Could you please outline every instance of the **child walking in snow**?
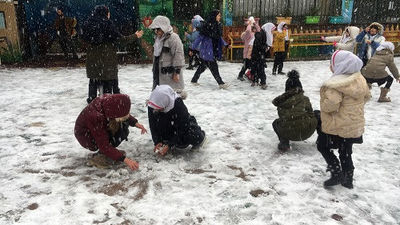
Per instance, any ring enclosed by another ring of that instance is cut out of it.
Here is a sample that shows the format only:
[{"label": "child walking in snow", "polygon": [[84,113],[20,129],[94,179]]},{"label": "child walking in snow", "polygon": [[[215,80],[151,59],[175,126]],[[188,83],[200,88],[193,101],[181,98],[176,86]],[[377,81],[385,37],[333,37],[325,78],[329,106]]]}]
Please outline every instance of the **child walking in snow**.
[{"label": "child walking in snow", "polygon": [[313,112],[312,106],[308,97],[304,95],[302,85],[299,79],[299,75],[297,71],[293,70],[288,73],[288,78],[285,87],[285,93],[275,98],[272,103],[277,107],[279,118],[273,121],[272,126],[279,139],[278,150],[286,151],[290,149],[290,145],[289,141],[300,141],[305,140],[313,134],[317,125],[317,120]]},{"label": "child walking in snow", "polygon": [[[201,24],[201,21],[204,21],[202,17],[199,15],[195,15],[193,19],[192,20],[192,28],[193,30],[191,34],[185,32],[185,36],[186,38],[189,42],[189,48],[188,52],[189,58],[189,67],[186,69],[191,70],[199,65],[199,60],[198,56],[199,52],[193,47],[193,43],[197,38],[198,37],[200,32],[198,30]],[[192,65],[193,63],[194,61],[194,65]]]},{"label": "child walking in snow", "polygon": [[219,10],[213,10],[209,15],[207,19],[202,24],[200,28],[200,35],[195,41],[193,45],[194,48],[199,51],[200,60],[200,64],[192,78],[191,83],[198,86],[198,80],[200,76],[206,69],[208,67],[218,84],[221,89],[227,89],[228,85],[224,83],[220,75],[218,67],[217,60],[222,57],[222,47],[228,44],[222,39],[222,35],[223,29],[220,21],[221,19],[221,14]]},{"label": "child walking in snow", "polygon": [[288,29],[286,22],[282,22],[278,25],[276,33],[275,31],[274,34],[273,42],[274,58],[274,63],[272,73],[274,75],[276,75],[276,71],[278,70],[278,74],[284,75],[286,73],[282,72],[283,67],[283,63],[286,58],[287,53],[286,44],[289,40]]},{"label": "child walking in snow", "polygon": [[244,81],[243,75],[245,74],[246,70],[251,68],[251,54],[249,51],[252,42],[254,42],[254,36],[255,32],[261,31],[259,26],[256,22],[254,18],[255,17],[249,17],[247,21],[247,26],[245,31],[241,35],[241,39],[244,41],[243,58],[244,61],[243,66],[237,78],[241,81]]},{"label": "child walking in snow", "polygon": [[372,83],[376,83],[380,86],[385,83],[385,87],[381,87],[381,92],[379,97],[378,102],[389,102],[391,101],[387,94],[390,90],[391,84],[392,86],[393,78],[385,71],[386,67],[388,67],[390,71],[396,80],[400,83],[399,76],[399,72],[394,62],[394,50],[395,48],[392,42],[382,42],[376,50],[375,55],[370,59],[365,67],[361,71],[367,82],[369,87],[372,88]]},{"label": "child walking in snow", "polygon": [[[365,119],[364,118],[364,105],[370,97],[370,92],[366,81],[360,72],[363,62],[355,55],[349,51],[339,50],[332,55],[330,68],[333,74],[327,81],[325,81],[320,89],[320,115],[321,127],[316,128],[318,132],[317,146],[318,150],[322,155],[328,165],[327,170],[331,172],[331,178],[324,182],[325,187],[333,186],[341,183],[346,188],[353,188],[353,177],[354,167],[352,159],[352,147],[353,143],[363,143],[362,135],[364,132]],[[331,149],[339,149],[339,160]]]}]

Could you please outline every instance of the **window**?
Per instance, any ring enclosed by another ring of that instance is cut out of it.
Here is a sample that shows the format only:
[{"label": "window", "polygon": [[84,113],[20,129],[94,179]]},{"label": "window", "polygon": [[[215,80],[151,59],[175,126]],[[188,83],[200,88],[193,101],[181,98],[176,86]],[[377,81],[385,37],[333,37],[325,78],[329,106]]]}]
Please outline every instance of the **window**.
[{"label": "window", "polygon": [[5,17],[4,12],[0,12],[0,29],[5,29],[6,27],[5,21]]}]

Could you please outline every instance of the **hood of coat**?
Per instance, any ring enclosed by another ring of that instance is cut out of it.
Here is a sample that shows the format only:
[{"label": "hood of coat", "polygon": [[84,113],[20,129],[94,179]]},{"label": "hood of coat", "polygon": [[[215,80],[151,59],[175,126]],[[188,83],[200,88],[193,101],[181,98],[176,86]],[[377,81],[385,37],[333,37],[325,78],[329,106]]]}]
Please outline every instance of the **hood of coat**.
[{"label": "hood of coat", "polygon": [[331,67],[333,71],[333,76],[338,75],[349,75],[360,71],[363,65],[363,64],[362,60],[351,52],[344,50],[338,50],[333,53],[333,54],[331,58]]},{"label": "hood of coat", "polygon": [[392,52],[394,52],[395,48],[394,44],[392,42],[388,42],[384,41],[385,42],[382,42],[376,50],[376,51],[380,51],[385,50],[383,49],[390,50]]},{"label": "hood of coat", "polygon": [[275,98],[272,103],[276,106],[279,107],[287,108],[291,108],[299,102],[302,98],[304,94],[304,92],[302,89],[296,88],[295,89],[291,89],[287,91],[281,95]]},{"label": "hood of coat", "polygon": [[266,34],[267,44],[268,46],[272,46],[273,42],[273,36],[272,31],[277,27],[272,23],[267,23],[265,24],[260,28],[264,30]]},{"label": "hood of coat", "polygon": [[360,33],[360,29],[358,27],[354,26],[349,26],[345,28],[349,31],[350,36],[352,39],[356,39],[357,35]]},{"label": "hood of coat", "polygon": [[163,109],[162,113],[163,112],[166,113],[170,111],[170,110],[174,108],[175,100],[179,97],[181,97],[168,85],[160,85],[155,88],[151,94],[148,102],[148,106],[154,109]]},{"label": "hood of coat", "polygon": [[130,111],[131,103],[129,96],[124,94],[115,94],[109,95],[111,94],[106,94],[102,96],[101,97],[101,106],[103,110],[106,117],[107,118],[112,119],[122,117],[128,115]]},{"label": "hood of coat", "polygon": [[286,24],[286,22],[282,22],[278,24],[277,31],[281,33],[282,31],[283,33],[283,28]]},{"label": "hood of coat", "polygon": [[192,20],[192,24],[193,28],[197,29],[198,28],[201,26],[201,21],[205,21],[204,20],[200,15],[195,15]]},{"label": "hood of coat", "polygon": [[378,33],[376,34],[383,35],[384,29],[383,25],[379,24],[381,23],[374,22],[372,23],[368,26],[376,25],[378,28]]},{"label": "hood of coat", "polygon": [[339,75],[331,77],[331,78],[324,82],[322,86],[323,86],[334,89],[348,96],[350,96],[354,98],[360,98],[364,97],[368,87],[366,83],[365,79],[360,72],[357,72],[349,76],[347,75]]},{"label": "hood of coat", "polygon": [[171,25],[170,26],[170,21],[167,17],[163,16],[156,16],[151,25],[148,27],[151,29],[155,29],[160,28],[165,34],[174,32],[173,31],[173,29]]}]

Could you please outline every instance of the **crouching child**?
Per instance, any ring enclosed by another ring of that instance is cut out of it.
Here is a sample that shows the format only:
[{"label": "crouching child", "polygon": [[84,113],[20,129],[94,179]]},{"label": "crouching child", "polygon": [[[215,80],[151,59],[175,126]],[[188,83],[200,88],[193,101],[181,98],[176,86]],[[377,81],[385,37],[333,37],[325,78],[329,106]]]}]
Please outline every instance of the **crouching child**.
[{"label": "crouching child", "polygon": [[299,75],[297,71],[293,70],[288,73],[288,78],[286,82],[285,93],[277,97],[273,100],[273,104],[277,107],[279,118],[273,122],[272,126],[279,139],[278,150],[286,151],[290,149],[290,145],[289,141],[300,141],[308,139],[314,132],[317,126],[317,120],[314,114],[312,106],[308,97],[304,95],[302,85],[299,79]]},{"label": "crouching child", "polygon": [[153,142],[155,146],[153,151],[163,156],[168,152],[177,148],[181,149],[189,147],[190,144],[193,150],[200,147],[204,144],[206,138],[205,133],[198,124],[194,116],[190,115],[181,97],[168,85],[160,85],[155,88],[151,94],[148,103],[148,115],[150,128]]},{"label": "crouching child", "polygon": [[133,170],[137,170],[139,166],[137,162],[127,157],[124,151],[121,151],[116,148],[123,140],[127,140],[129,132],[128,126],[134,126],[140,129],[142,134],[147,132],[145,128],[134,117],[129,114],[131,105],[130,99],[128,95],[120,94],[113,94],[115,95],[106,94],[93,100],[90,104],[83,109],[76,120],[74,132],[76,138],[82,147],[98,153],[93,155],[93,157],[89,159],[88,165],[100,168],[108,168],[116,161],[124,162],[127,166]]}]

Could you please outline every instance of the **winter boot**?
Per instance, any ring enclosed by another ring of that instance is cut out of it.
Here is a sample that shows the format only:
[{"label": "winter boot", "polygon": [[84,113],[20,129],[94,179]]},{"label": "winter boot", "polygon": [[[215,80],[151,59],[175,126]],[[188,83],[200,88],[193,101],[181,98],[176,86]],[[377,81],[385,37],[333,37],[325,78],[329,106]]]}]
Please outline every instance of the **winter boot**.
[{"label": "winter boot", "polygon": [[278,149],[282,151],[286,151],[290,150],[290,145],[288,140],[280,140],[279,144],[278,145]]},{"label": "winter boot", "polygon": [[382,86],[380,96],[378,100],[378,102],[391,102],[390,98],[388,96],[387,98],[387,93],[391,90],[387,88],[383,88]]},{"label": "winter boot", "polygon": [[355,170],[350,170],[352,171],[348,171],[344,172],[344,176],[342,182],[341,181],[342,186],[343,186],[349,189],[353,189],[353,171]]},{"label": "winter boot", "polygon": [[343,179],[343,175],[340,166],[337,164],[333,164],[335,165],[328,165],[327,172],[330,171],[331,173],[331,178],[325,181],[324,184],[325,187],[328,187],[340,184],[341,183]]}]

